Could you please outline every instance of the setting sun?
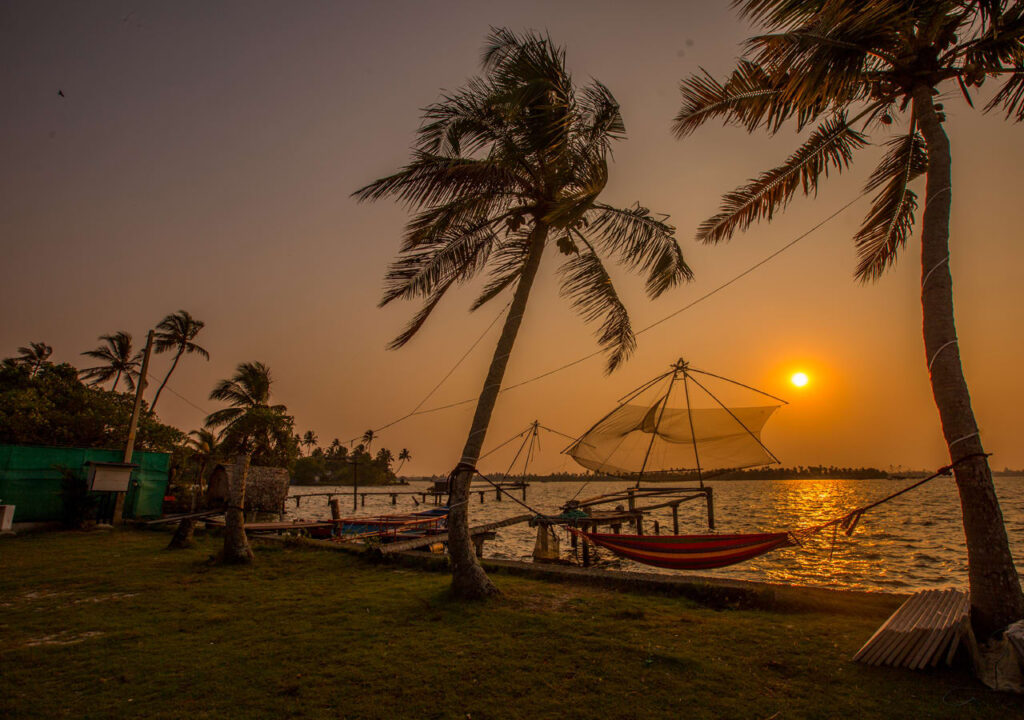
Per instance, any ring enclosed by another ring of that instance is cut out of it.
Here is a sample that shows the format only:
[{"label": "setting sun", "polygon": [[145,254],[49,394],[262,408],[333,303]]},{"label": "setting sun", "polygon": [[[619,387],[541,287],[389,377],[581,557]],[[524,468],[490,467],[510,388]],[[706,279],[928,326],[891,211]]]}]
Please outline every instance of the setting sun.
[{"label": "setting sun", "polygon": [[803,387],[807,385],[809,381],[807,374],[803,372],[797,372],[792,375],[790,379],[792,384],[797,387]]}]

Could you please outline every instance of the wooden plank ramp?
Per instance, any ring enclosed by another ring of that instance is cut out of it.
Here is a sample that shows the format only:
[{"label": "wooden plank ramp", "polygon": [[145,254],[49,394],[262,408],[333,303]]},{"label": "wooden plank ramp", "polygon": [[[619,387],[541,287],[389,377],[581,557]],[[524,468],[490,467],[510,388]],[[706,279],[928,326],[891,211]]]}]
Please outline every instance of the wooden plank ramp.
[{"label": "wooden plank ramp", "polygon": [[[448,532],[435,534],[409,540],[389,543],[380,546],[380,552],[385,555],[411,550],[448,541]],[[470,528],[469,531],[471,536],[491,531],[530,520],[534,516],[530,514],[524,514],[511,517],[498,521]]]},{"label": "wooden plank ramp", "polygon": [[950,665],[960,643],[970,631],[969,618],[970,606],[968,593],[961,590],[947,589],[918,592],[901,605],[856,653],[853,659],[867,664],[920,669],[937,666],[941,660]]}]

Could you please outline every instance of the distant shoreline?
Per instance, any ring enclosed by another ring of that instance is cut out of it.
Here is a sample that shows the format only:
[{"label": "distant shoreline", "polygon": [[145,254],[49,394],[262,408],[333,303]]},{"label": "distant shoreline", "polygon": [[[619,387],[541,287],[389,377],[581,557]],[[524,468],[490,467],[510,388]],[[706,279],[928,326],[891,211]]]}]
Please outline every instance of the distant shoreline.
[{"label": "distant shoreline", "polygon": [[[821,480],[838,479],[861,480],[909,480],[922,479],[933,474],[935,470],[909,470],[897,472],[889,472],[876,468],[836,468],[814,466],[810,467],[756,469],[731,471],[717,475],[710,473],[703,476],[705,482],[792,480]],[[545,475],[517,475],[506,478],[503,474],[490,476],[496,481],[512,479],[535,483],[635,482],[635,478],[585,474],[556,473]],[[641,482],[649,484],[690,483],[700,480],[695,473],[667,475],[648,475]],[[1024,470],[1005,470],[993,471],[993,476],[1024,478]],[[409,482],[432,482],[445,480],[443,476],[406,477]]]}]

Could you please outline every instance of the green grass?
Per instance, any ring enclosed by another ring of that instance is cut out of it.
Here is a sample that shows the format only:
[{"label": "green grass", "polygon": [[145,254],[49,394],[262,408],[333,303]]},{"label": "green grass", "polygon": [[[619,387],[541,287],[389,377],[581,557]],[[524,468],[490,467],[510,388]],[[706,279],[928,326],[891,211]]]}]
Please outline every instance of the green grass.
[{"label": "green grass", "polygon": [[848,659],[885,617],[710,610],[676,598],[639,595],[497,575],[504,598],[485,604],[458,604],[445,599],[446,575],[370,564],[344,554],[257,544],[254,567],[218,567],[207,564],[219,541],[200,537],[196,550],[166,551],[167,534],[125,531],[36,535],[0,540],[0,714],[5,717],[284,718],[300,717],[393,718],[931,718],[1022,717],[1019,698],[988,692],[962,671],[920,673],[863,667]]}]

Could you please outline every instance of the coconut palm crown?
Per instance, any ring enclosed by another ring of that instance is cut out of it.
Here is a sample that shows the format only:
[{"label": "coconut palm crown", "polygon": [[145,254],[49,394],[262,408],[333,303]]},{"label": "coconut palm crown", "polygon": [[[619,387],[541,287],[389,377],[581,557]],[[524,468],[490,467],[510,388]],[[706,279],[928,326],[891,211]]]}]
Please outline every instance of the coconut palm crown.
[{"label": "coconut palm crown", "polygon": [[406,229],[399,256],[386,276],[382,306],[398,299],[421,299],[424,306],[391,345],[400,348],[415,335],[450,288],[483,275],[485,283],[471,309],[477,309],[509,289],[512,297],[451,488],[448,521],[453,594],[460,598],[484,598],[497,592],[475,557],[468,529],[467,504],[471,471],[479,457],[503,378],[544,252],[553,243],[562,257],[558,271],[562,294],[584,321],[598,323],[597,342],[607,353],[606,371],[617,369],[636,347],[629,316],[604,264],[610,259],[645,276],[647,294],[653,298],[692,276],[666,217],[656,217],[639,204],[624,210],[598,201],[608,179],[611,144],[626,135],[620,109],[609,89],[595,80],[578,90],[565,66],[565,52],[544,35],[494,29],[484,46],[483,74],[425,109],[410,164],[354,193],[363,201],[395,196],[415,212]]},{"label": "coconut palm crown", "polygon": [[298,454],[298,443],[293,433],[294,421],[283,404],[270,405],[270,388],[273,382],[269,368],[261,362],[246,362],[238,365],[233,377],[219,381],[209,395],[210,399],[229,403],[229,407],[215,411],[206,417],[205,426],[212,429],[221,428],[217,437],[223,455],[242,453],[251,455],[255,464],[284,466]]},{"label": "coconut palm crown", "polygon": [[742,13],[768,30],[749,40],[744,58],[723,82],[705,73],[688,78],[682,83],[682,106],[672,129],[683,139],[711,119],[773,134],[792,124],[799,129],[815,126],[803,144],[781,165],[754,178],[724,197],[720,212],[699,226],[698,240],[715,244],[761,220],[769,220],[799,192],[813,194],[824,175],[845,171],[873,133],[884,131],[886,151],[865,184],[874,201],[854,241],[859,259],[855,276],[864,282],[877,279],[896,262],[914,226],[919,197],[911,185],[924,174],[928,180],[922,223],[922,298],[925,350],[935,399],[960,492],[970,567],[972,618],[976,631],[986,635],[1024,616],[1024,601],[962,370],[954,322],[949,244],[949,216],[953,192],[949,140],[943,126],[945,115],[934,97],[944,91],[973,107],[976,90],[990,80],[999,84],[985,107],[1024,121],[1024,1],[990,0],[736,0]]},{"label": "coconut palm crown", "polygon": [[472,307],[474,311],[520,281],[538,237],[554,239],[561,254],[561,291],[585,320],[599,322],[598,342],[608,350],[608,371],[617,368],[636,346],[628,315],[612,283],[604,263],[610,258],[645,274],[647,293],[654,298],[692,275],[674,238],[674,227],[638,205],[623,210],[597,201],[608,179],[610,145],[626,133],[617,102],[607,88],[596,80],[578,92],[566,68],[564,50],[554,46],[549,37],[493,29],[483,56],[484,74],[425,110],[410,164],[354,193],[364,201],[394,196],[417,212],[407,225],[399,256],[388,272],[381,306],[398,299],[423,299],[423,308],[390,346],[401,347],[414,336],[449,289],[481,275],[487,276],[484,288]]},{"label": "coconut palm crown", "polygon": [[32,377],[45,365],[50,362],[53,350],[51,346],[44,342],[30,342],[28,346],[23,346],[18,348],[18,355],[12,358],[5,359],[5,364],[13,366],[20,366],[29,368]]},{"label": "coconut palm crown", "polygon": [[151,404],[150,408],[154,410],[161,393],[183,354],[196,354],[208,361],[210,356],[207,350],[194,342],[196,335],[204,328],[205,323],[194,318],[186,311],[180,309],[178,312],[168,315],[158,324],[154,338],[154,350],[158,353],[174,351],[175,355],[171,365],[156,393]]},{"label": "coconut palm crown", "polygon": [[84,369],[80,376],[97,384],[113,379],[111,391],[115,391],[123,374],[129,390],[134,390],[141,362],[142,351],[132,354],[132,335],[125,331],[119,331],[111,335],[103,335],[99,337],[103,344],[93,350],[83,352],[82,355],[102,361],[102,365]]}]

